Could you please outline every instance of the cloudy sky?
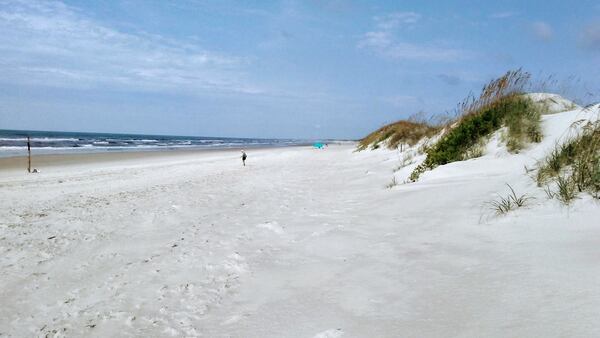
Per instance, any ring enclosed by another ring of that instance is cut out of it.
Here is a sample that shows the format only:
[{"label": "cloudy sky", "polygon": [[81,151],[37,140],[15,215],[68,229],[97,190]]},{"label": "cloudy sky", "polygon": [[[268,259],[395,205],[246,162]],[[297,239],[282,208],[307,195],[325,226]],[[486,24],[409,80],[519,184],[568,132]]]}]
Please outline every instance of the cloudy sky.
[{"label": "cloudy sky", "polygon": [[0,0],[0,129],[152,133],[157,134],[248,137],[357,138],[379,126],[422,110],[430,114],[449,111],[470,92],[477,92],[482,84],[510,69],[521,67],[542,79],[553,74],[560,81],[552,87],[583,101],[600,101],[600,4],[597,0],[559,1],[471,1],[405,1],[301,0],[269,1],[135,0],[61,1]]}]

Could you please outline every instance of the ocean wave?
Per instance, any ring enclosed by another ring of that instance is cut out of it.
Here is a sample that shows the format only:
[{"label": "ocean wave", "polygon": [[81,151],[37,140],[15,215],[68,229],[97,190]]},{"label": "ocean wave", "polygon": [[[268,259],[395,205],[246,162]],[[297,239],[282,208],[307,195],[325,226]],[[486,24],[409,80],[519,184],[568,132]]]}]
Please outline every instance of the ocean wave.
[{"label": "ocean wave", "polygon": [[[81,140],[77,138],[61,138],[45,137],[41,138],[33,137],[29,141],[36,142],[77,142]],[[27,141],[27,137],[16,137],[14,138],[0,138],[0,141],[18,141],[22,142]]]},{"label": "ocean wave", "polygon": [[6,151],[21,150],[25,150],[28,148],[25,146],[0,146],[0,151]]},{"label": "ocean wave", "polygon": [[141,150],[139,151],[166,149],[182,149],[191,148],[206,149],[229,148],[251,146],[282,146],[298,144],[306,144],[306,141],[266,139],[252,139],[167,136],[102,134],[94,133],[70,133],[44,132],[12,131],[0,131],[0,157],[26,155],[27,149],[27,138],[22,135],[30,134],[32,151],[37,154],[90,152],[131,151]]}]

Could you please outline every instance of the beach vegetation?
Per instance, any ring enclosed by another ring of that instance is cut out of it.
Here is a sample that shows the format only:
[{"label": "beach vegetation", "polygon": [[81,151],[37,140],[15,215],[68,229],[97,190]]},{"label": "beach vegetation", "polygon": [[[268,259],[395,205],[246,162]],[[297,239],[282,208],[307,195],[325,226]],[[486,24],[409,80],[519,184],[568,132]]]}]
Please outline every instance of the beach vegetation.
[{"label": "beach vegetation", "polygon": [[397,180],[395,176],[392,176],[391,182],[386,185],[386,188],[390,189],[398,185],[398,184]]},{"label": "beach vegetation", "polygon": [[414,152],[412,151],[408,151],[403,153],[402,158],[398,166],[394,168],[393,172],[396,172],[400,170],[405,167],[414,163]]},{"label": "beach vegetation", "polygon": [[576,185],[572,177],[568,176],[558,175],[556,181],[557,191],[556,195],[561,202],[566,205],[570,204],[572,200],[576,198],[577,194]]},{"label": "beach vegetation", "polygon": [[438,166],[483,155],[481,142],[505,125],[507,129],[507,141],[509,150],[516,151],[521,150],[526,142],[540,142],[542,138],[541,127],[541,108],[524,95],[524,89],[530,78],[530,74],[520,70],[510,71],[501,77],[492,81],[483,87],[481,94],[476,98],[472,95],[459,104],[457,111],[459,111],[458,118],[448,126],[447,130],[440,140],[426,151],[427,156],[424,162],[411,173],[410,180],[415,182],[422,173]]},{"label": "beach vegetation", "polygon": [[396,149],[402,145],[412,146],[416,144],[425,137],[431,137],[439,131],[439,127],[422,117],[422,114],[412,115],[408,120],[401,120],[384,126],[360,140],[357,148],[358,152],[367,149],[377,149],[383,145],[390,149]]},{"label": "beach vegetation", "polygon": [[505,214],[514,209],[522,207],[526,205],[528,201],[534,198],[526,195],[526,194],[521,195],[517,195],[514,189],[508,184],[506,184],[510,190],[509,194],[505,197],[499,196],[497,200],[492,201],[489,203],[491,207],[498,215]]},{"label": "beach vegetation", "polygon": [[517,109],[509,110],[504,118],[504,123],[506,127],[506,136],[505,134],[507,148],[510,152],[517,153],[525,147],[529,143],[537,143],[541,142],[543,135],[541,125],[541,116],[547,108],[543,105],[536,104],[530,100],[521,98],[524,105],[521,109]]},{"label": "beach vegetation", "polygon": [[577,131],[566,142],[557,145],[545,159],[540,162],[537,174],[537,182],[539,186],[547,185],[553,182],[557,190],[555,194],[563,203],[568,204],[576,197],[578,193],[587,192],[596,198],[600,198],[600,121],[597,120],[593,122],[587,121],[578,121],[572,127],[577,127]]},{"label": "beach vegetation", "polygon": [[466,160],[471,159],[478,158],[484,155],[485,154],[486,146],[488,139],[487,137],[484,137],[463,152],[462,156],[462,160]]}]

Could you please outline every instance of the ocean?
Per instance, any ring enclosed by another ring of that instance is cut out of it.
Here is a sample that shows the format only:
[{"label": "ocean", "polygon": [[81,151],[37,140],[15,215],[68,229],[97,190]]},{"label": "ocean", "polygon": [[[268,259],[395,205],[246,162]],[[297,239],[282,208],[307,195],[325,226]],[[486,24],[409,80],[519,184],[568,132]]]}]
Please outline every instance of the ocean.
[{"label": "ocean", "polygon": [[14,130],[0,130],[0,157],[22,156],[27,154],[27,137],[30,137],[32,152],[39,154],[58,154],[84,152],[82,153],[97,152],[126,151],[147,151],[167,149],[197,148],[201,149],[257,147],[264,146],[283,146],[306,145],[311,144],[311,140],[283,139],[237,138],[152,135],[130,134],[95,133],[71,132],[39,131]]}]

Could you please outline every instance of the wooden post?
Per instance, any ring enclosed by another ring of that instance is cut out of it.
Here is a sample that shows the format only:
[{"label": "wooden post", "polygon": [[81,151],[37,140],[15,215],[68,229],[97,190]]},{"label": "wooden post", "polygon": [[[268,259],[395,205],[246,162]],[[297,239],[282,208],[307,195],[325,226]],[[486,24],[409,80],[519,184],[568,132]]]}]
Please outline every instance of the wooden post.
[{"label": "wooden post", "polygon": [[31,173],[31,147],[30,138],[28,135],[27,139],[28,157],[28,172]]}]

